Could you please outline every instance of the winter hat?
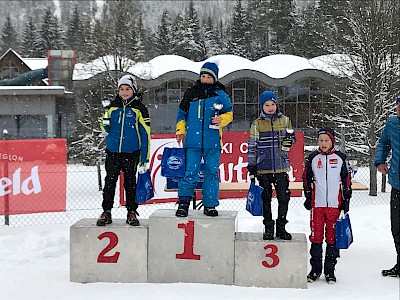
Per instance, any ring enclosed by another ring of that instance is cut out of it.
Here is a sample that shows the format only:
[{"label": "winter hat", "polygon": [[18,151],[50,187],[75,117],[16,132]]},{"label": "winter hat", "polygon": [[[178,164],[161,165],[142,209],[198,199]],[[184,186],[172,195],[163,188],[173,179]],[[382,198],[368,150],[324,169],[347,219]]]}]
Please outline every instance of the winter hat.
[{"label": "winter hat", "polygon": [[260,107],[262,108],[265,102],[270,100],[274,102],[277,106],[277,98],[275,93],[271,91],[267,90],[260,95]]},{"label": "winter hat", "polygon": [[331,140],[332,141],[332,145],[336,144],[335,143],[334,132],[331,128],[327,127],[323,127],[325,128],[320,128],[318,132],[318,138],[319,136],[319,135],[323,134],[327,134]]},{"label": "winter hat", "polygon": [[214,83],[216,83],[218,80],[218,75],[219,69],[216,63],[210,62],[206,62],[202,67],[200,71],[200,76],[204,74],[207,74],[214,78]]},{"label": "winter hat", "polygon": [[400,96],[397,96],[396,99],[396,104],[399,104],[400,102]]},{"label": "winter hat", "polygon": [[119,79],[118,84],[118,90],[121,85],[127,85],[135,92],[133,93],[137,92],[137,83],[135,77],[131,75],[125,75]]}]

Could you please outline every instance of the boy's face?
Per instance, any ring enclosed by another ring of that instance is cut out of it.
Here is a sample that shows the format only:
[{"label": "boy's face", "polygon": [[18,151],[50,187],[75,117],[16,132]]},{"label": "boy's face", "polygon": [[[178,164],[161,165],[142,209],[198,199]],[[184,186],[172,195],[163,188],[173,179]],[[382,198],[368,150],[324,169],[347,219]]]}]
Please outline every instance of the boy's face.
[{"label": "boy's face", "polygon": [[332,142],[330,138],[327,134],[320,134],[318,138],[318,145],[320,149],[324,152],[328,152],[332,147]]},{"label": "boy's face", "polygon": [[122,99],[126,100],[132,97],[133,95],[133,90],[127,85],[124,84],[119,87],[119,94]]},{"label": "boy's face", "polygon": [[276,112],[277,108],[275,102],[271,100],[266,101],[263,105],[262,110],[263,108],[264,113],[269,114],[274,114]]},{"label": "boy's face", "polygon": [[214,82],[214,81],[213,77],[207,74],[203,74],[200,76],[200,80],[202,84],[213,84]]},{"label": "boy's face", "polygon": [[397,116],[400,117],[400,103],[397,103],[396,108]]}]

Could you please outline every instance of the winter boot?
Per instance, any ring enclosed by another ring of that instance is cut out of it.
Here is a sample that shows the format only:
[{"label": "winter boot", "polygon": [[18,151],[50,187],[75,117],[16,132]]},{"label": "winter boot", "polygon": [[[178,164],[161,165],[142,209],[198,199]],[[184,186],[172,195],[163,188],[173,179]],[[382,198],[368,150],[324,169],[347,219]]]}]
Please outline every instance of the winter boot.
[{"label": "winter boot", "polygon": [[335,266],[337,262],[337,258],[339,257],[339,251],[334,244],[328,244],[327,242],[325,260],[324,268],[324,272],[326,280],[328,283],[333,284],[336,282],[336,278],[334,273],[335,269]]},{"label": "winter boot", "polygon": [[397,264],[393,267],[393,268],[385,270],[382,270],[382,276],[387,277],[400,277],[400,271]]},{"label": "winter boot", "polygon": [[127,216],[127,218],[126,223],[132,226],[138,226],[140,225],[139,221],[136,216],[136,215],[140,215],[136,212],[138,211],[128,211]]},{"label": "winter boot", "polygon": [[274,240],[274,231],[275,223],[272,219],[271,221],[266,221],[262,222],[265,224],[265,232],[263,234],[263,240]]},{"label": "winter boot", "polygon": [[187,217],[188,215],[189,206],[189,202],[178,202],[179,205],[175,215],[177,216],[175,217]]},{"label": "winter boot", "polygon": [[285,230],[285,225],[289,222],[286,220],[278,220],[280,219],[276,220],[276,236],[278,239],[287,240],[291,240],[292,238],[291,234],[289,233]]},{"label": "winter boot", "polygon": [[204,207],[204,214],[208,216],[214,217],[218,216],[218,211],[214,208],[216,207]]},{"label": "winter boot", "polygon": [[310,252],[311,256],[310,261],[311,266],[311,270],[307,277],[307,281],[311,283],[315,281],[321,276],[322,270],[322,243],[312,243],[311,246]]},{"label": "winter boot", "polygon": [[111,212],[103,212],[97,220],[96,226],[105,226],[106,224],[110,224],[112,223],[112,219]]}]

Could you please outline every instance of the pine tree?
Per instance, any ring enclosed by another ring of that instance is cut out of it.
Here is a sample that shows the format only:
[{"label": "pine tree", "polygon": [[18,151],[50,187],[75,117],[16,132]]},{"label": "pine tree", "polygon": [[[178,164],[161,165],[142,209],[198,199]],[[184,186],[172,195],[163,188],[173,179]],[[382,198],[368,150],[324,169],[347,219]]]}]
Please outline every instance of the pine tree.
[{"label": "pine tree", "polygon": [[83,25],[80,16],[78,8],[78,6],[75,6],[72,16],[70,19],[68,26],[66,38],[66,46],[70,49],[72,49],[76,51],[78,58],[85,50],[85,33]]},{"label": "pine tree", "polygon": [[294,0],[270,0],[270,8],[269,12],[270,26],[272,33],[272,53],[283,53],[286,45],[286,40],[289,35],[290,30],[294,22],[294,15],[295,9]]},{"label": "pine tree", "polygon": [[156,47],[159,55],[163,55],[172,54],[174,50],[171,46],[173,41],[172,26],[172,22],[170,18],[170,15],[168,10],[164,10],[161,17],[160,23],[158,27],[156,38]]},{"label": "pine tree", "polygon": [[18,35],[9,15],[8,15],[2,29],[1,42],[1,47],[2,53],[6,51],[10,48],[18,52],[19,50],[19,40]]},{"label": "pine tree", "polygon": [[217,26],[214,27],[213,22],[211,16],[208,16],[206,23],[205,21],[204,41],[207,54],[207,56],[212,56],[217,55],[222,53],[222,49],[220,39],[220,37],[216,28]]},{"label": "pine tree", "polygon": [[25,26],[23,30],[22,37],[22,44],[25,46],[21,48],[20,53],[22,56],[27,57],[39,57],[40,55],[37,50],[38,44],[39,39],[38,30],[34,22],[33,21],[32,17],[29,17],[29,19]]},{"label": "pine tree", "polygon": [[41,26],[39,31],[40,35],[38,46],[38,50],[41,56],[43,57],[47,56],[47,51],[53,49],[63,49],[64,45],[64,38],[63,33],[59,26],[59,22],[57,17],[53,15],[52,9],[49,6],[44,13]]},{"label": "pine tree", "polygon": [[242,0],[236,0],[236,3],[232,22],[230,30],[230,37],[228,51],[232,54],[251,59],[251,54],[249,50],[250,49],[250,45],[248,28],[249,24],[246,11],[242,6]]}]

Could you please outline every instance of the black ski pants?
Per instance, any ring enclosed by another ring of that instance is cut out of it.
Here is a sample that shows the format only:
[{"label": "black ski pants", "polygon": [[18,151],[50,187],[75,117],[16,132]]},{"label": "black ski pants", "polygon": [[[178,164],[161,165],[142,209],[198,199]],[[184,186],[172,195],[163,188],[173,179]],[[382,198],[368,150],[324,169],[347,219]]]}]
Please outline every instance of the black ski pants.
[{"label": "black ski pants", "polygon": [[126,195],[126,207],[128,211],[136,211],[139,205],[135,202],[136,186],[136,173],[139,160],[140,152],[136,151],[132,153],[121,153],[109,152],[107,149],[106,154],[105,168],[106,170],[105,185],[103,191],[103,199],[102,206],[104,210],[112,210],[114,199],[117,180],[121,170],[122,170],[124,177],[124,187]]},{"label": "black ski pants", "polygon": [[266,174],[259,174],[257,177],[261,187],[264,189],[262,193],[263,211],[263,215],[264,219],[263,224],[267,226],[273,225],[271,204],[272,198],[272,183],[275,187],[275,190],[277,195],[278,203],[278,213],[277,224],[284,226],[287,222],[286,215],[287,217],[288,207],[290,197],[289,182],[288,175],[285,171],[284,173]]},{"label": "black ski pants", "polygon": [[400,266],[400,190],[398,190],[392,187],[390,204],[390,208],[391,214],[390,212],[391,222],[391,229],[397,254],[397,263],[398,269]]}]

